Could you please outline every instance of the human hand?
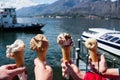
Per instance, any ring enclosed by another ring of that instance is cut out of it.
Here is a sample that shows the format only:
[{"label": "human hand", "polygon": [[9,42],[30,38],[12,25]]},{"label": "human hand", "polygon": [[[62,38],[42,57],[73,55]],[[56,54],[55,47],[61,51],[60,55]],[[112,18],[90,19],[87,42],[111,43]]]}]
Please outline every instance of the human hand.
[{"label": "human hand", "polygon": [[51,67],[48,65],[47,65],[43,62],[41,62],[37,57],[34,61],[35,67],[34,69],[35,75],[36,80],[52,80],[53,76],[53,72]]},{"label": "human hand", "polygon": [[16,64],[7,64],[9,65],[4,65],[0,67],[0,80],[12,80],[15,76],[24,72],[25,70],[26,72],[26,68],[25,67],[21,67],[17,68]]},{"label": "human hand", "polygon": [[98,56],[100,57],[99,58],[98,65],[94,65],[94,64],[91,60],[91,58],[89,59],[90,65],[93,71],[101,73],[104,73],[107,69],[106,61],[104,55],[102,54]]},{"label": "human hand", "polygon": [[80,71],[78,67],[74,64],[73,63],[72,61],[68,62],[63,60],[60,61],[62,61],[61,65],[62,69],[62,76],[66,78],[67,75],[71,75],[73,79],[78,80],[84,79],[85,73],[84,73],[81,71]]}]

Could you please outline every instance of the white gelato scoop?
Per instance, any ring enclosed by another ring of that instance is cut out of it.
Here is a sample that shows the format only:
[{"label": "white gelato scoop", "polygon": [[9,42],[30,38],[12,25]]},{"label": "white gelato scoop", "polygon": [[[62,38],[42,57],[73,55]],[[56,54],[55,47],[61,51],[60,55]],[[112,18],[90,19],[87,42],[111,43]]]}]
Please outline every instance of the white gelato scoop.
[{"label": "white gelato scoop", "polygon": [[25,45],[23,41],[18,39],[19,40],[16,40],[13,44],[5,46],[7,47],[6,54],[6,56],[9,58],[15,58],[13,57],[15,52],[22,51],[25,49]]}]

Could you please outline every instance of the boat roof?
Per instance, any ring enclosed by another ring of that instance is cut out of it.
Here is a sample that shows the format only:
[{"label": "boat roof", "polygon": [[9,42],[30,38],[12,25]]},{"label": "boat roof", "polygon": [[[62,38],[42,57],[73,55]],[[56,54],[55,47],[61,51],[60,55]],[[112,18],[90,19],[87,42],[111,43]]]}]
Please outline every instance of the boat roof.
[{"label": "boat roof", "polygon": [[115,32],[116,33],[120,33],[120,31],[112,30],[107,29],[103,28],[89,28],[89,31],[92,31],[100,33],[111,33]]},{"label": "boat roof", "polygon": [[13,8],[13,10],[17,8],[9,7],[3,7],[5,8],[0,8],[0,10],[4,10],[7,9],[12,10]]},{"label": "boat roof", "polygon": [[107,29],[103,28],[89,28],[89,32],[90,31],[97,33],[100,33],[98,34],[102,35],[105,34],[103,35],[107,34],[115,37],[119,37],[120,39],[120,31],[112,30]]}]

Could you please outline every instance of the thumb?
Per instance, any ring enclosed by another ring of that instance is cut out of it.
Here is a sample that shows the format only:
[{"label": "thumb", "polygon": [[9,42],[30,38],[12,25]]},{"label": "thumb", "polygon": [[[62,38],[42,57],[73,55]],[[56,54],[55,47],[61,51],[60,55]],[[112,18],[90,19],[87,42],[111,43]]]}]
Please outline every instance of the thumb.
[{"label": "thumb", "polygon": [[106,62],[104,54],[101,54],[100,58],[102,62]]},{"label": "thumb", "polygon": [[33,60],[35,61],[34,62],[35,66],[37,66],[42,69],[45,69],[46,63],[47,62],[43,62],[41,61],[37,58]]}]

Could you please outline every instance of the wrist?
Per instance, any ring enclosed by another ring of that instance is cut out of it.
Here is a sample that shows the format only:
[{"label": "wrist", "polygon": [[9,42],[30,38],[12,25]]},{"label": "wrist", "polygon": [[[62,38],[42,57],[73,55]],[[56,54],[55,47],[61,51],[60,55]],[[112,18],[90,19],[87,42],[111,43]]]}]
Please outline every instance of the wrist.
[{"label": "wrist", "polygon": [[103,75],[107,75],[106,74],[108,70],[108,68],[104,69],[106,70],[99,72]]}]

